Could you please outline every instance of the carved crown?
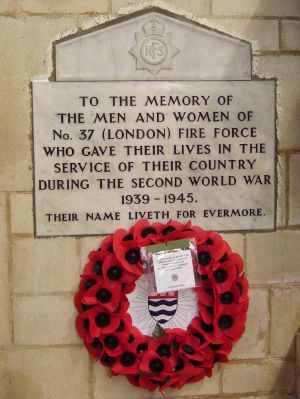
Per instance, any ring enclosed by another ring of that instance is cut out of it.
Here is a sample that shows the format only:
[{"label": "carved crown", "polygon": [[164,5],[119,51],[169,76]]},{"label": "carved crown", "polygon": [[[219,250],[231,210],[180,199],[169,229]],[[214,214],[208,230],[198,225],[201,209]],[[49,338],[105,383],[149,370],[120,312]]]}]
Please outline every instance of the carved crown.
[{"label": "carved crown", "polygon": [[143,24],[143,29],[146,35],[147,36],[152,35],[163,36],[165,29],[164,25],[161,24],[157,18],[153,17],[150,20],[146,21],[144,25]]}]

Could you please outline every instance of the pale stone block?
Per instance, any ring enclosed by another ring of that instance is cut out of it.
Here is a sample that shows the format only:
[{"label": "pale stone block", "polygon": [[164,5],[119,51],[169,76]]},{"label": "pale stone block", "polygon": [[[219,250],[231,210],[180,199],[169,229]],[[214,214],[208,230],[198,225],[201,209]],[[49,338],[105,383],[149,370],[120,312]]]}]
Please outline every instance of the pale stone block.
[{"label": "pale stone block", "polygon": [[300,231],[293,230],[291,231],[285,231],[281,230],[273,233],[256,233],[248,235],[247,256],[248,262],[247,269],[247,273],[250,283],[257,284],[287,282],[293,282],[300,281],[300,271],[299,266],[300,256],[299,247]]},{"label": "pale stone block", "polygon": [[279,49],[279,36],[278,21],[266,20],[244,19],[220,19],[202,18],[198,20],[198,22],[205,25],[233,36],[247,41],[251,43],[253,52],[266,51],[275,51]]},{"label": "pale stone block", "polygon": [[245,393],[282,390],[283,391],[290,391],[294,389],[295,385],[295,366],[293,362],[281,361],[279,360],[267,359],[257,363],[228,364],[224,365],[223,376],[223,393]]},{"label": "pale stone block", "polygon": [[30,349],[14,350],[0,354],[0,362],[4,364],[0,370],[0,397],[4,399],[88,399],[88,356],[86,350],[79,348],[55,348],[45,349]]},{"label": "pale stone block", "polygon": [[1,0],[0,5],[0,12],[3,13],[10,13],[15,12],[20,10],[20,6],[21,4],[20,0]]},{"label": "pale stone block", "polygon": [[74,291],[77,287],[79,279],[79,263],[77,253],[76,239],[72,238],[38,239],[28,238],[16,238],[13,242],[13,263],[14,291],[17,293],[40,293]]},{"label": "pale stone block", "polygon": [[230,0],[213,0],[212,6],[213,14],[220,15],[262,16],[291,16],[295,17],[300,15],[300,4],[298,0]]},{"label": "pale stone block", "polygon": [[31,191],[32,187],[31,120],[31,104],[30,79],[37,75],[50,75],[52,68],[51,54],[52,48],[52,41],[62,36],[62,32],[76,27],[76,21],[72,18],[56,18],[48,19],[30,16],[21,18],[0,17],[0,31],[8,33],[0,35],[0,52],[2,61],[0,67],[0,85],[2,94],[0,100],[0,131],[4,133],[0,135],[0,190],[9,191]]},{"label": "pale stone block", "polygon": [[75,328],[75,320],[77,312],[73,303],[73,295],[68,295],[49,296],[19,297],[15,297],[14,304],[14,325],[15,343],[22,345],[46,345],[71,344],[80,342],[80,338],[77,335]]},{"label": "pale stone block", "polygon": [[[99,364],[95,364],[95,373],[96,379],[94,397],[96,399],[139,399],[160,398],[163,396],[158,392],[150,393],[145,390],[135,387],[129,383],[125,377],[121,376],[116,376],[109,380],[110,370]],[[202,395],[219,394],[219,382],[220,374],[217,367],[215,367],[211,378],[204,378],[203,380],[193,384],[188,384],[180,390],[174,389],[168,389],[164,392],[167,398],[180,397],[190,395]]]},{"label": "pale stone block", "polygon": [[300,159],[300,154],[295,154],[290,156],[290,172],[289,181],[290,185],[289,212],[289,225],[296,225],[300,224],[300,186],[299,181]]},{"label": "pale stone block", "polygon": [[233,252],[237,253],[242,257],[244,256],[243,241],[243,234],[239,234],[221,233],[222,237],[230,246]]},{"label": "pale stone block", "polygon": [[10,199],[11,226],[11,230],[12,234],[32,233],[34,232],[33,217],[33,203],[31,194],[11,194]]},{"label": "pale stone block", "polygon": [[271,352],[272,356],[279,357],[290,356],[295,357],[295,338],[300,325],[300,291],[299,287],[294,287],[292,288],[275,288],[272,295],[271,322]]},{"label": "pale stone block", "polygon": [[[300,116],[298,103],[300,95],[300,76],[299,72],[300,68],[300,57],[289,55],[271,55],[269,56],[255,56],[253,65],[254,73],[261,77],[269,78],[274,77],[278,79],[278,97],[277,99],[278,103],[277,107],[278,117],[278,131],[279,149],[300,148]],[[298,2],[299,6],[300,8],[300,2]]]},{"label": "pale stone block", "polygon": [[180,14],[185,13],[185,11],[199,15],[209,15],[211,6],[211,0],[168,0],[165,1],[161,0],[146,0],[142,1],[120,0],[112,0],[112,12],[120,14],[125,14],[140,10],[146,7],[152,6],[156,6],[161,8],[166,9],[172,12]]},{"label": "pale stone block", "polygon": [[283,155],[279,155],[277,161],[277,175],[278,179],[277,192],[277,226],[284,226],[285,224],[286,212],[286,192],[287,188],[286,183],[286,167],[285,156]]},{"label": "pale stone block", "polygon": [[28,12],[35,13],[90,13],[94,12],[103,13],[108,12],[109,0],[87,0],[83,1],[79,0],[50,0],[46,1],[38,0],[23,0],[22,6],[23,10]]},{"label": "pale stone block", "polygon": [[0,251],[1,255],[0,276],[0,293],[1,291],[0,300],[0,346],[4,346],[10,342],[10,301],[9,297],[8,274],[8,245],[7,226],[6,203],[6,196],[2,194],[0,196]]},{"label": "pale stone block", "polygon": [[300,21],[282,21],[281,30],[281,46],[283,50],[300,50]]},{"label": "pale stone block", "polygon": [[268,298],[268,291],[261,289],[251,289],[249,292],[250,301],[249,310],[247,316],[246,331],[241,339],[236,343],[230,356],[231,359],[241,359],[262,358],[266,356],[267,348],[269,321]]}]

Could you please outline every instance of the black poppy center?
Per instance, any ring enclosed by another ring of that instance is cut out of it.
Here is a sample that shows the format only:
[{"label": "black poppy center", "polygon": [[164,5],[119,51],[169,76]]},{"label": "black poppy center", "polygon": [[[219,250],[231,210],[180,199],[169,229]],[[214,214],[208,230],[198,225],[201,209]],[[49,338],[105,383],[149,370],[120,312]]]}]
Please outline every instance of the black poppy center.
[{"label": "black poppy center", "polygon": [[207,324],[203,321],[202,320],[201,325],[202,327],[205,332],[209,332],[208,333],[213,331],[214,330],[214,326],[211,324]]},{"label": "black poppy center", "polygon": [[182,348],[184,351],[186,353],[190,355],[196,354],[195,353],[195,351],[193,347],[189,345],[183,345]]},{"label": "black poppy center", "polygon": [[242,294],[243,291],[243,287],[241,283],[239,282],[236,283],[236,284],[241,294]]},{"label": "black poppy center", "polygon": [[208,238],[204,244],[207,245],[213,245],[214,243],[212,239],[210,238]]},{"label": "black poppy center", "polygon": [[163,228],[162,233],[164,235],[170,234],[169,233],[174,231],[176,230],[175,227],[174,227],[170,225],[171,226],[167,226],[164,230]]},{"label": "black poppy center", "polygon": [[83,325],[85,329],[85,330],[89,331],[90,322],[89,319],[84,319],[83,321]]},{"label": "black poppy center", "polygon": [[129,367],[133,365],[135,361],[135,355],[133,353],[129,352],[125,352],[121,355],[120,360],[121,364],[125,367]]},{"label": "black poppy center", "polygon": [[105,337],[104,343],[106,348],[111,349],[115,349],[119,344],[119,340],[116,336],[112,335],[109,335]]},{"label": "black poppy center", "polygon": [[159,358],[155,358],[150,361],[149,366],[150,370],[154,373],[159,373],[163,370],[164,366],[163,362]]},{"label": "black poppy center", "polygon": [[189,362],[196,367],[198,367],[202,365],[203,363],[203,362],[192,359],[189,359]]},{"label": "black poppy center", "polygon": [[144,238],[145,238],[150,234],[156,234],[156,230],[152,227],[148,227],[146,228],[141,232],[141,236]]},{"label": "black poppy center", "polygon": [[162,344],[160,345],[159,345],[156,351],[160,356],[164,356],[169,357],[171,356],[170,346],[166,344]]},{"label": "black poppy center", "polygon": [[184,362],[181,357],[180,359],[179,357],[177,365],[175,366],[174,371],[177,372],[181,371],[184,367]]},{"label": "black poppy center", "polygon": [[193,333],[193,337],[194,336],[199,339],[200,345],[202,345],[205,341],[204,337],[199,333]]},{"label": "black poppy center", "polygon": [[87,290],[96,284],[96,281],[92,279],[88,279],[85,283],[84,286],[85,290]]},{"label": "black poppy center", "polygon": [[119,280],[122,277],[123,273],[122,269],[118,266],[112,266],[108,269],[107,274],[110,280],[115,281]]},{"label": "black poppy center", "polygon": [[232,292],[228,291],[221,294],[220,299],[222,304],[231,304],[234,300],[234,296]]},{"label": "black poppy center", "polygon": [[108,290],[104,288],[102,288],[97,292],[96,297],[96,298],[99,302],[103,303],[107,303],[111,300],[112,296],[111,292]]},{"label": "black poppy center", "polygon": [[96,349],[100,350],[104,347],[103,346],[101,342],[98,338],[95,338],[93,342],[92,341],[92,346]]},{"label": "black poppy center", "polygon": [[146,343],[142,343],[137,346],[137,350],[136,350],[138,354],[140,354],[148,349],[148,345]]},{"label": "black poppy center", "polygon": [[110,322],[110,318],[109,314],[105,313],[101,313],[97,315],[95,319],[96,324],[100,327],[104,327],[108,326]]},{"label": "black poppy center", "polygon": [[103,272],[102,271],[103,262],[101,261],[97,261],[93,266],[93,272],[98,275],[101,276],[102,276]]},{"label": "black poppy center", "polygon": [[128,342],[131,343],[134,341],[134,337],[131,333],[129,336]]},{"label": "black poppy center", "polygon": [[233,324],[233,320],[232,316],[228,315],[224,315],[219,319],[218,324],[220,328],[226,330],[224,329],[229,329]]},{"label": "black poppy center", "polygon": [[124,237],[122,240],[123,241],[130,241],[134,239],[132,238],[134,238],[132,234],[129,234],[125,236]]},{"label": "black poppy center", "polygon": [[208,346],[213,350],[215,351],[219,350],[222,346],[222,344],[214,344],[210,343]]},{"label": "black poppy center", "polygon": [[210,254],[206,251],[201,251],[199,252],[198,253],[198,261],[201,266],[206,266],[211,262],[211,258]]},{"label": "black poppy center", "polygon": [[212,315],[214,314],[214,307],[207,307],[207,312]]},{"label": "black poppy center", "polygon": [[110,356],[105,353],[102,357],[101,360],[107,364],[108,366],[112,366],[115,362],[115,359],[114,358]]},{"label": "black poppy center", "polygon": [[140,251],[137,249],[131,249],[126,253],[125,258],[128,263],[133,264],[137,263],[140,259]]},{"label": "black poppy center", "polygon": [[223,269],[219,269],[217,270],[213,273],[213,277],[214,276],[216,282],[218,283],[222,283],[226,281],[227,277],[227,272]]},{"label": "black poppy center", "polygon": [[93,308],[93,305],[90,305],[82,304],[82,309],[85,311],[90,309]]},{"label": "black poppy center", "polygon": [[119,326],[116,331],[119,332],[120,332],[124,331],[125,327],[125,325],[123,321],[124,320],[121,320]]},{"label": "black poppy center", "polygon": [[227,259],[228,261],[228,257],[227,253],[225,253],[220,260],[220,263],[222,263],[226,261]]},{"label": "black poppy center", "polygon": [[111,253],[114,253],[113,248],[113,247],[111,244],[109,247],[108,245],[107,251]]}]

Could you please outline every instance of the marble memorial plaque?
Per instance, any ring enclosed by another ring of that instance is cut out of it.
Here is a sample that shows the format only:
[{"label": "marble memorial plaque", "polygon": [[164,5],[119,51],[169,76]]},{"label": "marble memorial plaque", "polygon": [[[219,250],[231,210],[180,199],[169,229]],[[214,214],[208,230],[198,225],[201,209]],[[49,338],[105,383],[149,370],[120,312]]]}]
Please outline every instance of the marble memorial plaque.
[{"label": "marble memorial plaque", "polygon": [[[108,234],[120,226],[127,227],[142,216],[152,221],[166,221],[172,218],[184,221],[191,220],[207,229],[226,231],[274,229],[275,193],[275,81],[158,81],[142,81],[64,82],[33,82],[33,106],[36,236]],[[177,56],[178,47],[170,36],[172,43],[172,54],[163,66],[167,68]],[[161,73],[153,63],[154,69],[145,71],[152,76]]]}]

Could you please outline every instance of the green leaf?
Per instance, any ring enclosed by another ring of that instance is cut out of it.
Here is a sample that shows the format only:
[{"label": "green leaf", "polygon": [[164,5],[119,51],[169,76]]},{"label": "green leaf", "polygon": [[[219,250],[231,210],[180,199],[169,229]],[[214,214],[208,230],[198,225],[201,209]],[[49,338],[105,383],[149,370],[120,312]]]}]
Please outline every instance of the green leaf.
[{"label": "green leaf", "polygon": [[158,339],[165,335],[166,335],[166,333],[164,329],[163,329],[159,323],[156,323],[156,325],[153,331],[152,336],[154,339]]}]

